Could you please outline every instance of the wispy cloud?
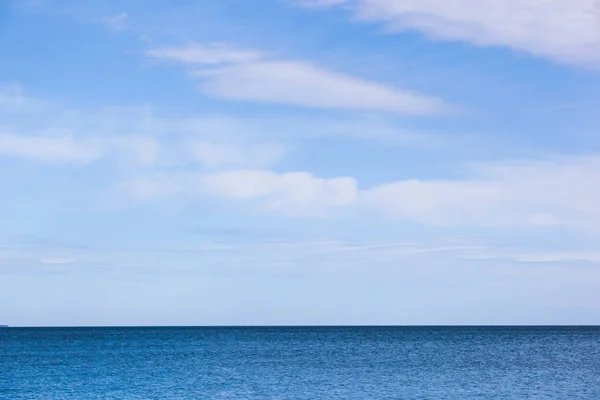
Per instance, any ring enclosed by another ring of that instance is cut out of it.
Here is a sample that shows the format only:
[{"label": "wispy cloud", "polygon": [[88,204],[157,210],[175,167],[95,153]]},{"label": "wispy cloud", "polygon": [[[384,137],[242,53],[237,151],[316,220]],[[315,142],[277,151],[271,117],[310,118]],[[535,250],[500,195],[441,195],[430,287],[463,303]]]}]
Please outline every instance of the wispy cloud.
[{"label": "wispy cloud", "polygon": [[[43,246],[21,243],[8,246],[5,254],[0,253],[0,275],[12,260],[20,260],[43,265],[45,269],[69,267],[73,272],[80,271],[82,265],[113,266],[124,263],[141,266],[149,259],[163,256],[168,259],[195,260],[201,259],[208,263],[226,260],[232,265],[234,260],[250,266],[264,263],[267,271],[273,266],[286,266],[291,269],[300,270],[307,267],[300,260],[308,260],[319,263],[334,263],[329,267],[342,270],[353,270],[368,259],[373,265],[388,266],[403,260],[413,260],[417,257],[425,257],[432,260],[441,258],[474,259],[479,256],[483,259],[496,260],[490,255],[494,251],[501,253],[503,249],[489,248],[485,246],[461,245],[450,244],[446,242],[409,242],[385,243],[362,241],[349,241],[342,238],[324,237],[316,237],[314,231],[306,236],[297,237],[292,240],[283,239],[279,236],[259,237],[247,237],[242,242],[233,237],[222,238],[217,243],[212,236],[193,245],[169,246],[141,246],[141,247],[89,245],[62,243],[47,244]],[[15,269],[9,268],[12,274]]]},{"label": "wispy cloud", "polygon": [[46,162],[64,162],[87,163],[97,159],[101,156],[102,148],[96,144],[83,142],[67,136],[39,137],[28,137],[20,135],[0,133],[0,154],[32,160]]},{"label": "wispy cloud", "polygon": [[[425,147],[436,137],[425,137],[423,144],[414,136],[395,138],[393,129],[367,120],[357,124],[327,120],[309,121],[305,124],[293,124],[283,118],[274,120],[239,120],[234,117],[166,117],[157,115],[150,109],[125,108],[106,111],[75,111],[25,96],[13,87],[2,94],[9,105],[0,116],[0,156],[45,163],[87,164],[103,160],[127,164],[130,168],[114,184],[120,194],[141,202],[164,198],[213,198],[225,200],[231,204],[242,204],[250,210],[289,215],[330,216],[351,213],[357,218],[391,218],[433,225],[501,227],[516,226],[557,227],[596,230],[600,223],[598,208],[600,197],[596,182],[600,181],[600,156],[554,158],[513,163],[489,163],[471,168],[463,179],[443,180],[422,180],[417,172],[413,178],[365,188],[351,176],[321,176],[308,168],[288,170],[274,167],[286,153],[285,139],[289,135],[308,138],[321,135],[338,135],[380,137]],[[294,131],[293,125],[302,125]]]},{"label": "wispy cloud", "polygon": [[227,166],[247,166],[257,168],[263,168],[275,164],[282,159],[285,153],[285,149],[283,145],[266,143],[256,144],[238,144],[216,143],[198,140],[190,142],[189,147],[193,156],[200,160],[208,167],[213,168]]},{"label": "wispy cloud", "polygon": [[167,59],[187,64],[198,65],[238,64],[243,63],[256,62],[263,58],[263,54],[256,51],[238,49],[226,44],[214,44],[210,46],[203,46],[192,43],[185,47],[165,48],[159,48],[147,51],[147,55],[153,57]]},{"label": "wispy cloud", "polygon": [[268,207],[272,209],[293,211],[312,206],[342,206],[353,202],[357,194],[357,182],[352,178],[348,177],[324,179],[315,177],[307,172],[277,173],[270,171],[228,171],[204,177],[203,181],[210,192],[226,198],[237,199],[268,198]]},{"label": "wispy cloud", "polygon": [[116,32],[126,29],[127,25],[128,13],[122,12],[115,15],[110,16],[97,19],[97,23],[98,22],[106,26],[110,30]]},{"label": "wispy cloud", "polygon": [[350,177],[325,179],[316,177],[308,172],[297,172],[281,173],[265,170],[227,170],[213,173],[163,173],[155,174],[124,183],[123,191],[137,200],[144,201],[159,199],[164,197],[181,196],[213,197],[235,202],[246,202],[246,205],[258,211],[297,216],[310,215],[323,215],[325,211],[351,204],[355,201],[358,191],[356,181]]},{"label": "wispy cloud", "polygon": [[163,165],[202,165],[210,169],[225,168],[263,169],[276,164],[285,156],[289,142],[307,141],[324,137],[347,138],[370,141],[383,141],[394,145],[424,150],[457,149],[467,138],[448,140],[446,136],[403,129],[400,121],[382,116],[356,116],[352,118],[281,116],[193,115],[164,115],[149,107],[116,107],[89,110],[73,108],[30,96],[17,84],[0,84],[0,153],[13,158],[21,158],[39,162],[86,164],[117,157],[144,165],[156,164]]},{"label": "wispy cloud", "polygon": [[0,83],[0,114],[5,113],[9,113],[18,112],[23,105],[24,100],[23,91],[20,85],[14,82],[12,83]]},{"label": "wispy cloud", "polygon": [[359,218],[390,218],[402,221],[411,221],[434,226],[511,228],[518,227],[533,227],[541,229],[564,227],[597,232],[600,220],[597,204],[600,204],[600,192],[594,183],[600,181],[600,157],[586,157],[512,163],[487,164],[474,167],[469,177],[462,180],[440,180],[424,181],[416,179],[392,182],[361,190],[353,177],[318,178],[307,172],[282,173],[265,170],[231,170],[213,173],[170,173],[142,177],[126,184],[127,191],[139,200],[145,201],[172,196],[218,197],[233,203],[243,202],[256,211],[290,215],[332,216],[344,211],[344,215],[350,213]]},{"label": "wispy cloud", "polygon": [[155,163],[159,149],[159,144],[155,139],[148,137],[131,135],[127,137],[113,136],[104,137],[100,136],[82,136],[72,132],[43,132],[39,134],[25,134],[5,133],[0,131],[0,155],[37,162],[58,164],[62,163],[85,164],[93,163],[102,159],[116,157],[141,165],[147,165]]},{"label": "wispy cloud", "polygon": [[413,0],[300,0],[298,4],[327,6],[342,4],[352,7],[357,18],[363,20],[380,21],[385,24],[390,31],[400,31],[413,30],[423,32],[435,39],[465,41],[482,46],[505,46],[562,62],[600,67],[600,6],[596,0],[552,0],[548,1],[530,0],[459,0],[453,1]]},{"label": "wispy cloud", "polygon": [[600,191],[595,183],[600,181],[600,156],[591,156],[527,162],[490,164],[476,168],[472,178],[461,180],[443,180],[431,181],[411,180],[395,182],[368,189],[361,194],[361,201],[385,214],[401,219],[418,221],[439,225],[495,226],[500,227],[525,225],[542,227],[563,226],[597,230],[600,225],[600,214],[596,205],[600,203]]},{"label": "wispy cloud", "polygon": [[44,163],[63,163],[88,164],[112,158],[141,165],[196,165],[210,168],[237,167],[265,168],[279,161],[285,153],[285,147],[274,138],[262,139],[266,136],[233,117],[195,116],[175,117],[160,115],[148,107],[116,107],[108,109],[92,110],[73,109],[25,95],[19,85],[0,85],[0,156],[23,159]]},{"label": "wispy cloud", "polygon": [[183,47],[167,48],[158,48],[148,51],[147,56],[179,62],[186,64],[195,78],[199,80],[199,86],[202,91],[215,97],[232,100],[262,103],[272,103],[311,108],[377,111],[401,114],[416,115],[427,115],[445,113],[454,108],[440,99],[415,92],[394,87],[329,70],[306,62],[273,60],[256,51],[240,50],[223,45],[203,46],[195,44]]},{"label": "wispy cloud", "polygon": [[576,251],[553,251],[549,250],[545,251],[518,251],[507,249],[499,249],[487,248],[480,251],[476,251],[469,254],[462,254],[458,256],[460,259],[481,261],[490,260],[502,260],[512,262],[531,264],[569,263],[576,263],[580,265],[584,263],[600,264],[600,253],[593,251],[578,250]]},{"label": "wispy cloud", "polygon": [[74,264],[78,262],[78,260],[73,258],[41,258],[39,261],[43,264],[53,265],[57,265]]},{"label": "wispy cloud", "polygon": [[349,0],[296,0],[297,3],[303,6],[312,7],[324,7],[343,4],[348,2],[347,1]]}]

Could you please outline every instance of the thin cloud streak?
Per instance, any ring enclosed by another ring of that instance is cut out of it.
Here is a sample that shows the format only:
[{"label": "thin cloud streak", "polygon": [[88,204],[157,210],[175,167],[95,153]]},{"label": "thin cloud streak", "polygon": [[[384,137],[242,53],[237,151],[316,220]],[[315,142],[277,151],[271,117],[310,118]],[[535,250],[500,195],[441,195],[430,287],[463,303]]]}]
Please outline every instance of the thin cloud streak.
[{"label": "thin cloud streak", "polygon": [[354,17],[359,20],[380,22],[386,26],[389,32],[419,31],[436,40],[468,42],[478,46],[502,46],[529,53],[536,56],[548,58],[562,63],[600,68],[600,5],[597,0],[552,0],[548,1],[530,0],[457,0],[453,1],[419,0],[299,0],[296,4],[322,7],[344,5],[353,10]]},{"label": "thin cloud streak", "polygon": [[411,115],[429,115],[444,114],[456,111],[456,107],[449,104],[440,99],[415,92],[381,84],[327,69],[307,62],[270,59],[258,52],[236,49],[222,45],[202,46],[197,43],[183,47],[167,48],[159,48],[148,51],[146,56],[182,63],[188,67],[192,76],[198,80],[201,91],[215,97],[229,100],[278,104],[308,108],[373,111]]}]

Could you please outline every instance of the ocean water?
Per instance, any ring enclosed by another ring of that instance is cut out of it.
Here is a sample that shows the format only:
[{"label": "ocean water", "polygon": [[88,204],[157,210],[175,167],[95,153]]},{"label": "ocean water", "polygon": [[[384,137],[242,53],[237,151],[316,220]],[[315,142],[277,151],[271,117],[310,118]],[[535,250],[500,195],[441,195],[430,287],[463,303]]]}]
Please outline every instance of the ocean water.
[{"label": "ocean water", "polygon": [[0,399],[360,399],[381,399],[518,400],[531,399],[600,400],[600,328],[570,327],[527,328],[523,327],[443,327],[381,327],[275,328],[120,328],[0,329]]}]

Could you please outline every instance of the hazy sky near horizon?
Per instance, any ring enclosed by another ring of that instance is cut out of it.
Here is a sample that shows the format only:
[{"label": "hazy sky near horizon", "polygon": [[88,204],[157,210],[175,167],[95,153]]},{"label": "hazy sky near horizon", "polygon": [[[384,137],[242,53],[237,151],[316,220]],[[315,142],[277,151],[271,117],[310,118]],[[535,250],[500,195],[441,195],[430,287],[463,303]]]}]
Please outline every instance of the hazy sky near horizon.
[{"label": "hazy sky near horizon", "polygon": [[600,324],[600,3],[593,0],[227,0],[145,1],[8,0],[0,2],[0,324],[23,325],[520,324]]}]

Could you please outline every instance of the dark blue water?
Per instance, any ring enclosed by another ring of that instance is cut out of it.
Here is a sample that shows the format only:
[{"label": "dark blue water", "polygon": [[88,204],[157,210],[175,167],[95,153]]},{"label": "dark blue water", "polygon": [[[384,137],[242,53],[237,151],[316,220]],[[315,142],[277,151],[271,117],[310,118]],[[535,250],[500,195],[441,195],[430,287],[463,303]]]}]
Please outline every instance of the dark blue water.
[{"label": "dark blue water", "polygon": [[448,399],[455,400],[486,399],[579,399],[600,400],[600,328],[425,328],[349,327],[345,328],[150,328],[0,329],[0,398],[7,399]]}]

